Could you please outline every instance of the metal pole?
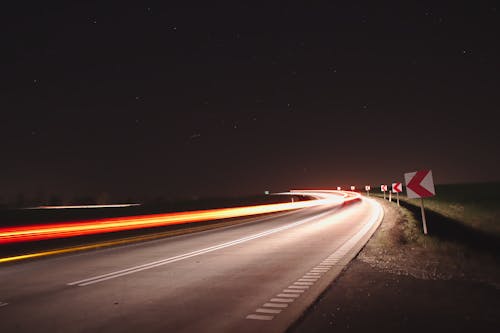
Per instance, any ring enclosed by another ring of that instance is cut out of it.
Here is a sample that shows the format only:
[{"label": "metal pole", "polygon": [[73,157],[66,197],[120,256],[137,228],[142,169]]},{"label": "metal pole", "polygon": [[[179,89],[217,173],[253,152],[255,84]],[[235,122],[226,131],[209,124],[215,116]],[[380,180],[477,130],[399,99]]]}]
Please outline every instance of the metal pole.
[{"label": "metal pole", "polygon": [[426,218],[425,214],[424,203],[423,198],[421,198],[421,210],[423,226],[423,230],[425,235],[427,235],[427,229]]},{"label": "metal pole", "polygon": [[392,202],[392,191],[389,191],[389,202]]},{"label": "metal pole", "polygon": [[387,192],[383,191],[384,197],[384,201],[386,198],[386,193]]},{"label": "metal pole", "polygon": [[400,206],[399,201],[399,192],[397,192],[397,205]]}]

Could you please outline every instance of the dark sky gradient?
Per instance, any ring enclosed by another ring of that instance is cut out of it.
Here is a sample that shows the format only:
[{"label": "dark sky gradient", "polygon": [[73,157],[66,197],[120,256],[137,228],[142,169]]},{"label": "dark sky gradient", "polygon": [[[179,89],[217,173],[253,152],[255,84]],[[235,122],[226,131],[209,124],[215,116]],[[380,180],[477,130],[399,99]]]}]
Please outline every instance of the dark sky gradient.
[{"label": "dark sky gradient", "polygon": [[116,200],[157,196],[174,197],[247,194],[301,187],[377,184],[402,179],[403,172],[431,167],[437,183],[466,182],[499,180],[500,165],[498,119],[500,78],[499,11],[495,1],[464,4],[454,1],[395,2],[390,5],[371,1],[319,1],[289,4],[281,1],[261,7],[236,1],[195,3],[191,1],[107,2],[74,1],[54,2],[27,1],[3,8],[1,88],[0,175],[0,196],[6,200],[20,193],[70,196],[108,192]]}]

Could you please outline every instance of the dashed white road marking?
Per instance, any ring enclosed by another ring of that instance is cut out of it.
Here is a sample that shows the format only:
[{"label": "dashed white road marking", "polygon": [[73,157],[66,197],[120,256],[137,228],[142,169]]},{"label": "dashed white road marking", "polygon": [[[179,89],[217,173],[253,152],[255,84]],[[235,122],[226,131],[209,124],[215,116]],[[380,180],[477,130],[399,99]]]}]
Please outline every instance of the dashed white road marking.
[{"label": "dashed white road marking", "polygon": [[306,285],[292,285],[287,287],[290,289],[307,289],[310,287]]},{"label": "dashed white road marking", "polygon": [[295,297],[295,298],[300,296],[300,294],[283,293],[282,293],[281,293],[276,296],[278,297],[285,297],[283,298]]},{"label": "dashed white road marking", "polygon": [[[276,310],[280,312],[270,312],[276,309],[265,309],[268,308],[279,308],[284,309],[291,303],[292,303],[299,297],[311,286],[333,267],[346,255],[374,224],[380,215],[378,215],[373,217],[355,235],[343,242],[339,249],[333,253],[312,269],[296,281],[285,289],[279,294],[277,294],[275,298],[271,298],[268,303],[263,304],[262,307],[254,311],[258,313],[271,313],[278,314],[283,310]],[[251,314],[246,317],[247,319],[270,320],[274,319],[274,316],[264,316],[256,314]]]},{"label": "dashed white road marking", "polygon": [[292,298],[271,298],[270,301],[271,302],[286,303],[290,303],[294,301],[294,299]]},{"label": "dashed white road marking", "polygon": [[314,284],[311,282],[294,282],[294,285],[305,286],[309,286]]},{"label": "dashed white road marking", "polygon": [[274,316],[268,315],[263,315],[251,314],[246,317],[247,319],[262,320],[271,320],[275,317]]},{"label": "dashed white road marking", "polygon": [[260,313],[264,313],[277,314],[281,312],[283,310],[277,309],[269,309],[263,308],[259,308],[255,310],[257,311],[255,312]]},{"label": "dashed white road marking", "polygon": [[263,307],[278,308],[284,308],[288,307],[288,304],[284,303],[265,303],[264,302]]},{"label": "dashed white road marking", "polygon": [[306,290],[294,289],[292,290],[288,289],[284,289],[283,292],[288,293],[302,293]]}]

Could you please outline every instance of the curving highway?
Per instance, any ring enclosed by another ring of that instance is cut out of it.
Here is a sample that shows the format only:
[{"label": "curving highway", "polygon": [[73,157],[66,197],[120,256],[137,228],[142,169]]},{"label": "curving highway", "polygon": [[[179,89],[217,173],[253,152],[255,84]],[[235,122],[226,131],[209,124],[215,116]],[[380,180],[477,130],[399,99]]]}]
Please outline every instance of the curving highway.
[{"label": "curving highway", "polygon": [[267,216],[248,217],[240,224],[191,234],[113,247],[0,265],[0,332],[177,332],[280,332],[286,330],[320,294],[364,244],[379,224],[383,214],[381,207],[373,200],[357,197],[353,202],[349,192],[337,192],[299,191],[325,200],[322,204]]}]

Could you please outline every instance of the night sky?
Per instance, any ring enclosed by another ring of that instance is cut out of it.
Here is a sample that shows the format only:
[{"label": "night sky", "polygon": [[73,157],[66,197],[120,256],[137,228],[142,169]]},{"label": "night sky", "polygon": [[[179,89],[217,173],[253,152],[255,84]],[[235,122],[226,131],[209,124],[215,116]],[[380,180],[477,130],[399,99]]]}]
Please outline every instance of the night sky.
[{"label": "night sky", "polygon": [[21,193],[27,197],[58,195],[65,198],[106,193],[115,201],[134,199],[245,195],[303,187],[331,188],[340,185],[378,184],[403,179],[404,172],[430,167],[437,183],[471,182],[500,180],[500,164],[498,123],[500,75],[500,11],[496,2],[468,1],[404,1],[388,3],[373,1],[339,1],[269,2],[259,7],[252,1],[134,1],[60,1],[19,1],[2,7],[0,98],[1,121],[0,142],[0,201],[15,200]]}]

